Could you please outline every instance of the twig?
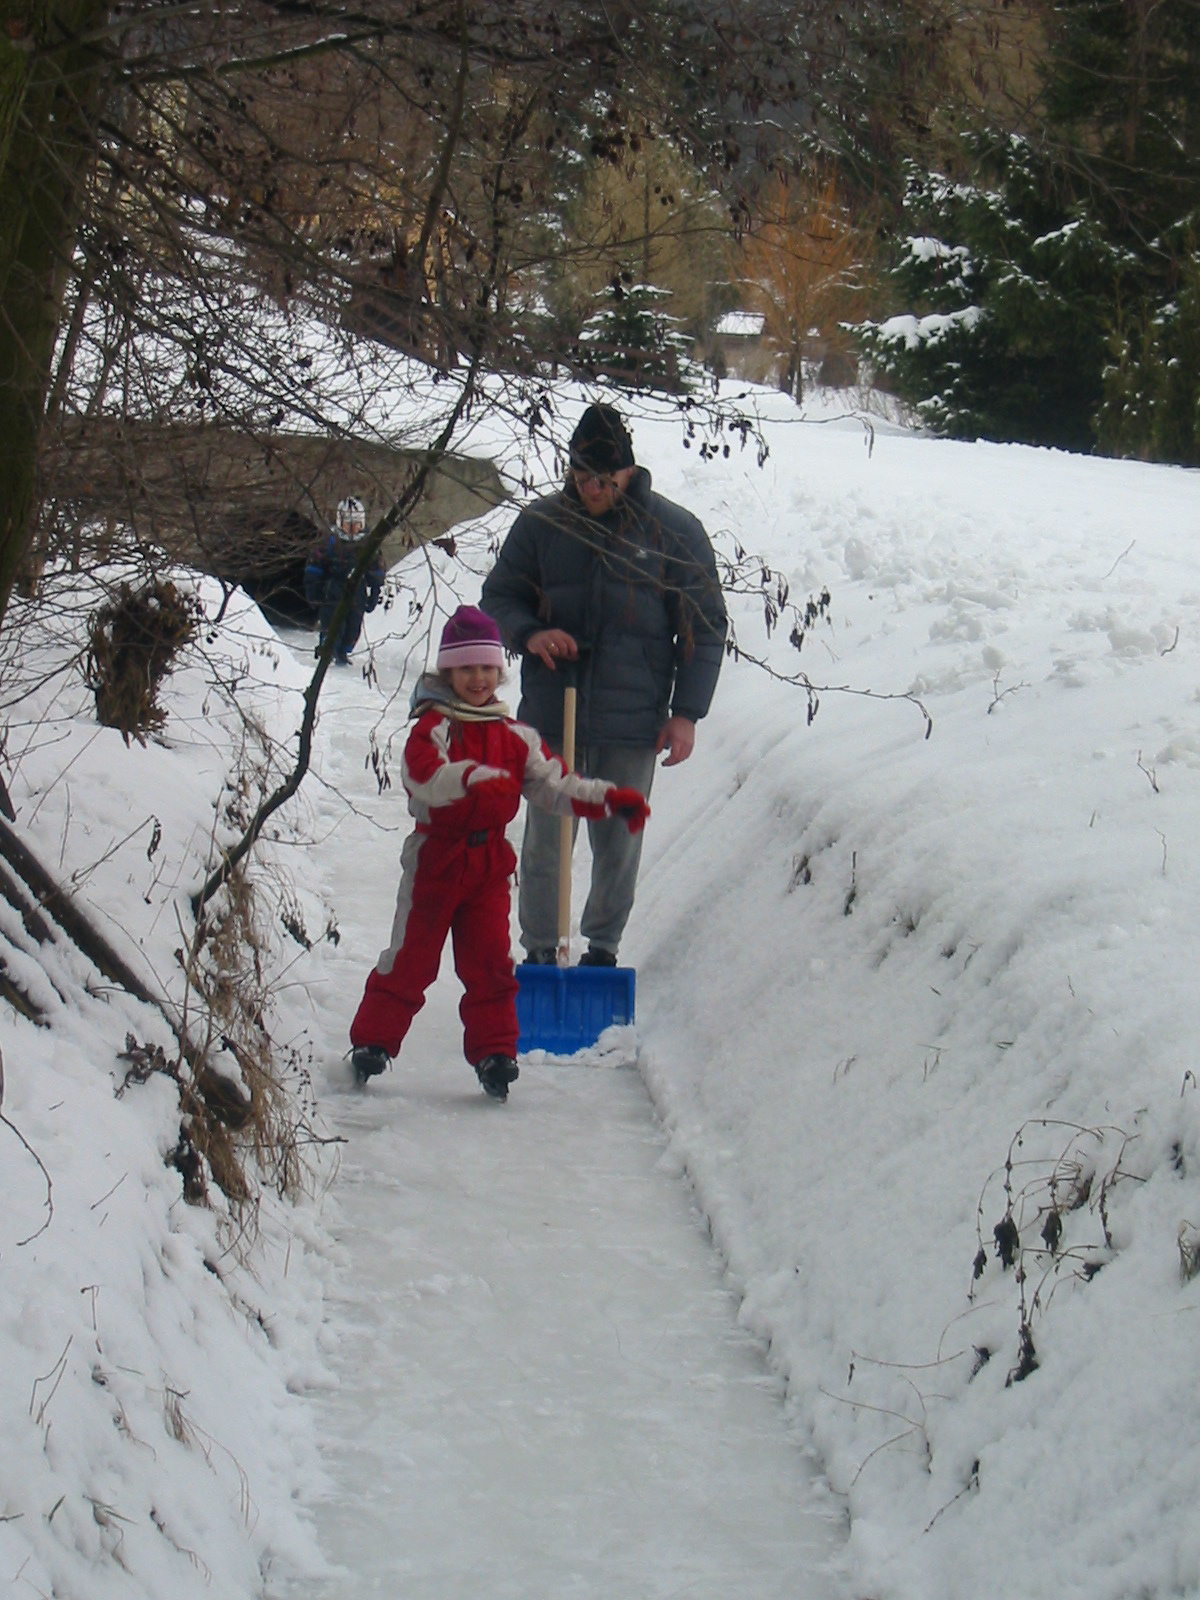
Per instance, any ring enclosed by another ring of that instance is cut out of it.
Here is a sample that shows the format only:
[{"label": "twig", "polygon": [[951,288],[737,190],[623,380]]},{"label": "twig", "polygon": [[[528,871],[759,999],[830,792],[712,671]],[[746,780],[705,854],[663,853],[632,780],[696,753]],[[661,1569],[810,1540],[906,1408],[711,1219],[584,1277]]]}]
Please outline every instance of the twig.
[{"label": "twig", "polygon": [[892,692],[855,687],[847,684],[814,683],[805,672],[785,673],[772,666],[765,658],[742,646],[735,637],[732,628],[726,643],[726,654],[755,666],[776,682],[804,689],[809,699],[809,723],[813,722],[821,694],[839,694],[882,702],[906,701],[915,707],[925,721],[923,739],[930,740],[933,730],[933,719],[927,708],[913,691],[896,691]]},{"label": "twig", "polygon": [[939,1356],[934,1360],[922,1362],[906,1362],[890,1361],[865,1355],[851,1351],[852,1364],[863,1363],[879,1368],[897,1370],[902,1372],[931,1370],[959,1359],[965,1352],[959,1351],[949,1356]]},{"label": "twig", "polygon": [[1023,681],[1000,691],[998,687],[1001,673],[997,671],[994,676],[992,685],[993,691],[993,698],[987,709],[990,715],[1005,697],[1030,686]]},{"label": "twig", "polygon": [[34,1406],[37,1399],[38,1386],[53,1379],[53,1385],[49,1393],[38,1408],[34,1421],[40,1426],[44,1419],[47,1408],[54,1395],[66,1369],[66,1359],[74,1337],[73,1333],[68,1339],[57,1361],[46,1375],[35,1378],[32,1388],[29,1409],[30,1415],[34,1417]]},{"label": "twig", "polygon": [[1136,539],[1133,539],[1126,548],[1116,559],[1102,580],[1103,581],[1112,574],[1120,563],[1132,550],[1136,543]]},{"label": "twig", "polygon": [[[31,1242],[48,1228],[53,1217],[52,1181],[44,1163],[17,1127],[7,1116],[0,1112],[0,1123],[8,1127],[35,1162],[42,1173],[46,1184],[46,1202],[47,1216],[42,1226],[29,1236],[17,1241],[17,1246],[21,1247]],[[2,1087],[2,1073],[0,1073],[0,1087]]]},{"label": "twig", "polygon": [[106,851],[86,866],[78,869],[71,874],[71,883],[77,886],[83,884],[95,871],[99,866],[112,857],[149,824],[153,827],[158,821],[152,815],[146,817],[129,831],[124,838],[114,841]]},{"label": "twig", "polygon": [[938,1510],[925,1527],[924,1532],[928,1533],[942,1514],[946,1511],[965,1495],[979,1489],[979,1473],[980,1463],[977,1458],[973,1463],[970,1475],[967,1482],[959,1492],[948,1502]]},{"label": "twig", "polygon": [[111,1186],[109,1190],[90,1206],[90,1210],[94,1211],[108,1199],[124,1182],[129,1173],[126,1172]]},{"label": "twig", "polygon": [[882,1442],[870,1451],[859,1466],[851,1480],[850,1487],[855,1485],[868,1464],[875,1456],[918,1431],[915,1426]]}]

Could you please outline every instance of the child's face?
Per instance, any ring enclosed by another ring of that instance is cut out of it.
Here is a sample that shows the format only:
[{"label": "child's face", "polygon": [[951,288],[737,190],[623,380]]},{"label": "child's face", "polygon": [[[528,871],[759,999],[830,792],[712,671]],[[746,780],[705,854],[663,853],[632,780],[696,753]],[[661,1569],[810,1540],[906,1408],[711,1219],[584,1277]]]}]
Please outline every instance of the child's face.
[{"label": "child's face", "polygon": [[500,668],[496,666],[469,665],[450,668],[449,673],[450,686],[456,698],[470,706],[483,706],[494,698],[499,683]]}]

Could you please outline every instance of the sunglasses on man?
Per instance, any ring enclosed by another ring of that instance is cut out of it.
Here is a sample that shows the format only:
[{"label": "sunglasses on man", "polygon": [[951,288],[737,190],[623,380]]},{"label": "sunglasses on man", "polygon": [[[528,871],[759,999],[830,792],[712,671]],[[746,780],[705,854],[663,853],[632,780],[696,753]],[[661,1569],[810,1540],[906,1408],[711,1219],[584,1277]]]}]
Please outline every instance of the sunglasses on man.
[{"label": "sunglasses on man", "polygon": [[577,487],[584,488],[594,486],[603,489],[618,487],[617,480],[613,475],[594,473],[578,467],[572,467],[572,474]]}]

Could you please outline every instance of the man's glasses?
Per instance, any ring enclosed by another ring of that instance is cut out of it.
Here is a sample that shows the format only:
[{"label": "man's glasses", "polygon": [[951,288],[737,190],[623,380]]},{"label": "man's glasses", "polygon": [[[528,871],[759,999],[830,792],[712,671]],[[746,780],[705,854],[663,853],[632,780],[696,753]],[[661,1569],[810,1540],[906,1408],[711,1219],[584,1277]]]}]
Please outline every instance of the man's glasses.
[{"label": "man's glasses", "polygon": [[592,486],[600,488],[617,488],[617,481],[613,476],[594,473],[577,467],[572,468],[574,480],[577,486],[581,488]]}]

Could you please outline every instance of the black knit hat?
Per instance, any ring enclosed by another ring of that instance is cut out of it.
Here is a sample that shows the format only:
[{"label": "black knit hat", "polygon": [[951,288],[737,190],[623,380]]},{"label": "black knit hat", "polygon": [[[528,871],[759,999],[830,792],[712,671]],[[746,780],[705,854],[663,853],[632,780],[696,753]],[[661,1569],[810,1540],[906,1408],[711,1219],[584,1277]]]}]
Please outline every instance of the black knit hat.
[{"label": "black knit hat", "polygon": [[612,473],[635,465],[632,442],[620,415],[613,407],[603,404],[592,404],[585,411],[570,440],[570,464],[595,473]]}]

